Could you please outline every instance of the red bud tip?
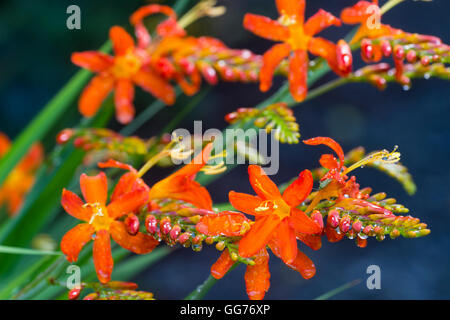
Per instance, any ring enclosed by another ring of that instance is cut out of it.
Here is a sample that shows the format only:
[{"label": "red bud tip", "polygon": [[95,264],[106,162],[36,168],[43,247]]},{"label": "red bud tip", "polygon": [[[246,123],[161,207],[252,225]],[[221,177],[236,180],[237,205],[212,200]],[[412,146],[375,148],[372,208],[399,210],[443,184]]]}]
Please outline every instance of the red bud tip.
[{"label": "red bud tip", "polygon": [[329,212],[328,217],[328,225],[329,223],[332,228],[335,228],[339,226],[340,219],[340,215],[339,214],[336,210],[333,210]]},{"label": "red bud tip", "polygon": [[218,81],[218,77],[216,71],[213,67],[209,65],[205,65],[201,70],[203,76],[208,83],[212,85],[216,85]]},{"label": "red bud tip", "polygon": [[406,55],[406,58],[409,63],[414,63],[417,59],[417,55],[415,51],[411,50],[409,50]]},{"label": "red bud tip", "polygon": [[361,248],[365,248],[367,245],[367,239],[363,239],[359,237],[357,237],[356,242],[357,246]]},{"label": "red bud tip", "polygon": [[71,289],[68,293],[68,299],[71,300],[75,300],[79,298],[81,292],[81,288],[73,288],[75,289]]},{"label": "red bud tip", "polygon": [[339,227],[341,231],[341,232],[346,233],[350,230],[351,224],[351,220],[350,216],[346,216],[342,218],[340,222]]},{"label": "red bud tip", "polygon": [[139,232],[140,224],[139,219],[136,215],[131,213],[126,217],[124,222],[128,233],[133,236],[137,234]]},{"label": "red bud tip", "polygon": [[316,209],[311,215],[312,220],[317,224],[319,225],[322,230],[324,226],[322,214],[318,211]]},{"label": "red bud tip", "polygon": [[373,46],[371,41],[367,39],[365,39],[364,41],[363,39],[361,46],[361,50],[362,58],[365,60],[372,60],[374,53],[374,51]]},{"label": "red bud tip", "polygon": [[362,223],[359,221],[357,221],[353,223],[352,228],[356,233],[359,233],[361,231],[362,227]]},{"label": "red bud tip", "polygon": [[178,241],[181,245],[182,244],[186,243],[189,239],[190,238],[190,234],[186,232],[182,234],[178,237]]},{"label": "red bud tip", "polygon": [[392,53],[392,47],[389,41],[384,40],[381,44],[381,48],[382,52],[385,57],[389,57]]},{"label": "red bud tip", "polygon": [[158,223],[156,218],[152,215],[148,215],[146,218],[145,222],[145,226],[148,233],[153,234],[155,234],[157,231],[158,226],[157,225]]},{"label": "red bud tip", "polygon": [[351,49],[349,45],[343,40],[339,40],[339,41],[336,48],[337,58],[338,67],[341,72],[345,75],[348,75],[352,70],[352,65],[353,61]]},{"label": "red bud tip", "polygon": [[428,66],[430,62],[430,57],[426,56],[423,56],[421,59],[421,64],[424,66]]},{"label": "red bud tip", "polygon": [[162,233],[163,234],[167,235],[171,231],[172,227],[171,223],[170,218],[166,217],[162,219],[161,218],[160,225],[160,229]]},{"label": "red bud tip", "polygon": [[373,226],[369,225],[367,226],[363,229],[363,233],[369,235],[370,235],[370,234],[372,231],[372,227]]},{"label": "red bud tip", "polygon": [[180,235],[181,230],[180,226],[177,225],[173,227],[169,234],[170,238],[175,241],[177,240],[179,235]]},{"label": "red bud tip", "polygon": [[64,129],[57,135],[56,140],[58,144],[64,144],[68,142],[72,137],[74,133],[75,132],[71,129]]}]

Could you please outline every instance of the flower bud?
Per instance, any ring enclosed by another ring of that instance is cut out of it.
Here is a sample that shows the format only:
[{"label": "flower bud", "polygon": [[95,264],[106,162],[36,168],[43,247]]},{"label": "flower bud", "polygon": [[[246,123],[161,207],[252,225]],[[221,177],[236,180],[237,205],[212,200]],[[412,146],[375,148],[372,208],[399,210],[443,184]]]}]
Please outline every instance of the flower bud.
[{"label": "flower bud", "polygon": [[337,60],[338,68],[344,75],[348,75],[352,70],[352,65],[353,61],[351,49],[347,42],[342,39],[338,41],[336,48]]},{"label": "flower bud", "polygon": [[158,222],[155,216],[151,215],[148,215],[145,220],[145,226],[148,233],[153,234],[157,232],[158,224]]},{"label": "flower bud", "polygon": [[162,234],[167,235],[171,231],[172,227],[171,222],[169,217],[165,217],[160,220],[160,229],[162,233]]},{"label": "flower bud", "polygon": [[385,57],[389,57],[392,53],[392,47],[389,41],[385,40],[384,39],[381,43],[381,50],[383,54]]},{"label": "flower bud", "polygon": [[71,289],[68,293],[68,299],[71,300],[75,300],[79,298],[80,294],[82,289],[80,288],[73,288],[75,289]]},{"label": "flower bud", "polygon": [[169,235],[172,240],[176,241],[178,237],[180,234],[181,230],[180,226],[176,225],[175,225],[170,232]]},{"label": "flower bud", "polygon": [[315,210],[311,215],[312,220],[317,223],[322,230],[324,225],[322,214],[317,210]]},{"label": "flower bud", "polygon": [[74,133],[75,132],[71,129],[65,129],[58,133],[56,140],[58,144],[64,144],[68,142],[72,137]]},{"label": "flower bud", "polygon": [[131,214],[128,214],[124,221],[127,231],[129,234],[134,236],[135,235],[139,232],[140,224],[138,217],[134,214],[130,213]]},{"label": "flower bud", "polygon": [[339,225],[340,230],[344,233],[346,233],[350,230],[351,224],[351,220],[350,216],[347,215],[342,218]]},{"label": "flower bud", "polygon": [[339,212],[335,210],[331,210],[328,215],[327,223],[333,228],[335,228],[339,226],[340,218]]}]

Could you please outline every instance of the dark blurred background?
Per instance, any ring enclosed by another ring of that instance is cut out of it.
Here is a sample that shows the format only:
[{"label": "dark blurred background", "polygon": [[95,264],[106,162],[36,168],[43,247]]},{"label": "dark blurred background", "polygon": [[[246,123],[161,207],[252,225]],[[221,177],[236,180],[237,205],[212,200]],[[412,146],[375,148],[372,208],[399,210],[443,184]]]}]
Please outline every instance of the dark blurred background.
[{"label": "dark blurred background", "polygon": [[[316,263],[317,273],[313,279],[306,281],[276,258],[271,259],[271,287],[266,297],[270,299],[312,299],[330,290],[357,279],[362,280],[360,284],[337,295],[335,299],[450,299],[450,239],[448,235],[450,220],[449,165],[450,149],[450,97],[448,81],[431,80],[414,80],[412,88],[407,93],[398,84],[390,84],[386,90],[381,92],[367,84],[350,84],[295,108],[303,139],[320,135],[333,137],[347,150],[362,145],[369,151],[399,145],[403,163],[409,168],[418,186],[416,195],[409,197],[397,182],[371,169],[360,169],[356,171],[361,186],[372,186],[375,192],[384,191],[409,208],[411,214],[427,223],[432,231],[426,238],[387,240],[381,243],[371,239],[364,250],[348,240],[333,245],[325,241],[322,249],[315,252],[303,246],[304,252]],[[0,130],[14,137],[78,69],[70,63],[70,52],[97,49],[105,41],[110,26],[116,24],[127,26],[128,16],[144,2],[139,0],[117,1],[59,1],[3,0],[0,5]],[[184,297],[208,276],[210,266],[220,254],[214,248],[205,248],[201,253],[194,253],[189,250],[177,250],[166,259],[139,275],[138,279],[142,289],[153,291],[158,299],[179,299]],[[247,48],[262,54],[272,43],[252,35],[241,27],[243,16],[247,11],[277,18],[274,0],[218,1],[227,7],[227,15],[214,19],[203,19],[188,29],[194,35],[209,35],[217,37],[233,48]],[[247,85],[221,83],[210,91],[202,103],[179,126],[191,129],[195,120],[203,120],[203,128],[225,128],[223,116],[239,107],[252,107],[274,92],[262,94],[256,84]],[[435,0],[430,3],[407,1],[385,15],[382,22],[410,31],[438,36],[446,43],[450,42],[450,22],[448,15],[450,4],[449,0]],[[301,144],[281,147],[280,172],[274,179],[277,183],[285,182],[303,169],[316,167],[320,153],[327,149],[306,147]],[[240,266],[212,289],[206,298],[212,299],[246,299],[243,275],[245,268]],[[246,170],[242,166],[209,187],[215,201],[223,203],[230,188],[243,192],[250,191]],[[352,5],[356,0],[324,1],[326,0],[307,1],[307,17],[322,7],[338,16],[342,7]],[[67,30],[66,25],[66,7],[72,4],[80,5],[82,30]],[[373,263],[381,268],[381,290],[368,290],[366,286],[366,268]],[[177,112],[167,108],[150,125],[140,130],[139,135],[149,137]],[[350,28],[332,28],[322,34],[336,40]],[[141,111],[150,100],[148,95],[138,94],[136,104]],[[322,82],[335,77],[329,74]],[[115,121],[112,126],[119,129]]]}]

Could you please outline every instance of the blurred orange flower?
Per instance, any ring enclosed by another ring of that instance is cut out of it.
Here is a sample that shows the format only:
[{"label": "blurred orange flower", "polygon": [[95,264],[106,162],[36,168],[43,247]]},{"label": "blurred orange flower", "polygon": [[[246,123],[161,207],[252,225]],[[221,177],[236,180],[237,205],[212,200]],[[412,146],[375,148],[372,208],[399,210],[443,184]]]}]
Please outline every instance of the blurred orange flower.
[{"label": "blurred orange flower", "polygon": [[67,232],[63,237],[61,243],[61,249],[69,262],[77,261],[79,252],[90,240],[94,240],[93,251],[94,263],[98,278],[103,284],[110,281],[113,268],[113,259],[111,254],[110,235],[120,246],[137,254],[144,254],[150,252],[160,243],[152,237],[139,232],[135,235],[130,235],[124,222],[117,220],[123,216],[137,210],[148,202],[148,188],[143,187],[128,175],[123,175],[111,197],[111,201],[107,206],[107,179],[105,174],[102,172],[95,176],[80,175],[80,183],[81,191],[86,202],[85,203],[74,193],[65,189],[63,191],[61,203],[66,212],[78,219],[85,221]]},{"label": "blurred orange flower", "polygon": [[114,57],[95,51],[76,52],[71,55],[72,62],[77,65],[97,73],[97,74],[83,91],[79,101],[79,110],[84,116],[89,117],[95,115],[104,100],[114,88],[115,96],[116,116],[118,121],[123,124],[129,123],[134,117],[135,112],[133,103],[134,95],[134,86],[135,84],[167,104],[173,104],[175,100],[174,88],[148,66],[150,59],[147,53],[141,48],[135,46],[133,38],[122,28],[118,26],[113,26],[110,30],[110,38],[113,44]]},{"label": "blurred orange flower", "polygon": [[[27,194],[35,182],[35,173],[41,163],[42,163],[44,154],[42,144],[38,143],[32,146],[25,157],[22,160],[11,172],[3,184],[0,188],[0,207],[6,204],[9,215],[13,215],[19,211]],[[0,158],[7,153],[10,148],[11,143],[8,137],[4,134],[0,132]]]}]

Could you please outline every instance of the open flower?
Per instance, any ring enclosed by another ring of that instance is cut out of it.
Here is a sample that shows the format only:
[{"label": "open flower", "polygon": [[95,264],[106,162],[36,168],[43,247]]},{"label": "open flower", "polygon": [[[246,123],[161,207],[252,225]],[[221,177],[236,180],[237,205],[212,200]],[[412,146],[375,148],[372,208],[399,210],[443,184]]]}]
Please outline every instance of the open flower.
[{"label": "open flower", "polygon": [[[9,214],[13,215],[19,211],[27,194],[35,182],[35,173],[39,166],[43,160],[43,146],[39,143],[37,143],[32,146],[28,152],[18,165],[12,170],[0,188],[0,207],[4,205],[6,206]],[[8,137],[4,134],[0,132],[0,158],[9,151],[11,143]]]},{"label": "open flower", "polygon": [[[197,231],[209,236],[219,236],[236,237],[245,235],[251,228],[252,222],[242,214],[238,212],[224,211],[225,212],[213,213],[203,216],[196,226]],[[244,278],[246,285],[246,292],[251,300],[259,300],[263,299],[270,286],[269,255],[265,247],[262,247],[253,257],[253,264],[248,264]],[[298,271],[305,279],[309,279],[315,275],[315,267],[313,262],[302,252],[298,251],[295,260],[287,265],[294,270]],[[219,279],[223,277],[233,265],[236,261],[232,259],[230,253],[227,248],[215,263],[211,266],[211,274],[214,278]],[[279,246],[273,239],[270,247],[276,256],[280,257]]]},{"label": "open flower", "polygon": [[304,23],[305,0],[277,0],[276,2],[280,18],[276,21],[263,16],[252,14],[246,14],[244,20],[244,27],[257,35],[273,41],[281,41],[265,53],[263,57],[263,66],[260,73],[260,91],[266,91],[271,87],[274,71],[284,58],[289,57],[289,76],[290,92],[296,101],[301,101],[305,99],[307,92],[308,52],[326,59],[333,70],[341,76],[346,76],[351,72],[352,60],[351,50],[344,40],[340,40],[337,45],[323,38],[313,36],[332,25],[341,26],[340,20],[327,11],[320,10]]},{"label": "open flower", "polygon": [[157,74],[148,66],[149,58],[145,51],[140,48],[136,48],[132,37],[122,28],[118,26],[113,26],[110,30],[110,38],[113,43],[114,57],[95,51],[77,52],[73,53],[71,58],[73,63],[89,70],[98,73],[83,91],[79,101],[79,110],[86,117],[90,117],[96,114],[103,101],[114,88],[115,94],[116,116],[118,121],[123,124],[129,123],[134,117],[135,112],[133,103],[134,95],[134,86],[135,84],[167,104],[173,104],[175,99],[175,94],[172,86]]},{"label": "open flower", "polygon": [[190,203],[198,208],[212,210],[212,202],[211,197],[207,189],[194,180],[196,175],[206,164],[209,158],[213,146],[210,142],[191,162],[169,176],[153,185],[150,191],[150,199],[152,200],[168,198],[180,200]]},{"label": "open flower", "polygon": [[314,221],[302,211],[296,208],[300,204],[305,200],[312,190],[313,182],[312,173],[308,170],[304,170],[294,182],[286,189],[282,195],[275,184],[270,180],[261,167],[254,165],[250,165],[248,169],[250,182],[257,196],[250,195],[231,191],[229,194],[229,201],[236,209],[256,217],[256,221],[248,233],[240,240],[239,247],[239,254],[243,257],[251,257],[267,245],[271,246],[272,251],[281,257],[286,264],[292,263],[296,258],[298,252],[296,238],[296,233],[315,234],[322,232],[321,226]]},{"label": "open flower", "polygon": [[66,212],[76,218],[85,221],[66,233],[61,242],[61,249],[69,262],[76,262],[81,250],[90,240],[94,240],[93,251],[93,257],[98,279],[103,283],[110,281],[113,268],[113,259],[111,254],[110,235],[120,246],[137,254],[144,254],[150,252],[160,243],[152,237],[139,232],[134,237],[128,233],[125,223],[117,219],[127,214],[135,211],[148,202],[148,188],[139,186],[139,183],[125,175],[121,178],[111,198],[111,202],[107,205],[107,179],[105,174],[102,172],[95,176],[80,175],[80,183],[81,191],[86,202],[85,203],[74,193],[65,189],[63,191],[61,203]]}]

